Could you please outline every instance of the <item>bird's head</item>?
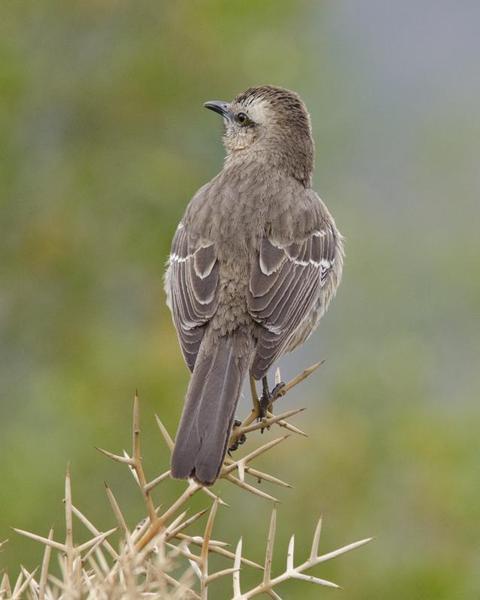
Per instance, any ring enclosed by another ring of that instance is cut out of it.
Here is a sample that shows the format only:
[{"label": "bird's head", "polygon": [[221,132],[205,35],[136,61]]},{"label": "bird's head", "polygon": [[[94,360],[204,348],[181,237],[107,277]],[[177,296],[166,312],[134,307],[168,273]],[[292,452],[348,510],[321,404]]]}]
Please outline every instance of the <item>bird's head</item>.
[{"label": "bird's head", "polygon": [[259,161],[286,172],[306,185],[310,185],[314,158],[314,148],[309,114],[301,98],[294,92],[275,86],[251,87],[230,102],[218,101],[207,101],[204,106],[222,116],[225,124],[224,143],[229,160],[234,162]]}]

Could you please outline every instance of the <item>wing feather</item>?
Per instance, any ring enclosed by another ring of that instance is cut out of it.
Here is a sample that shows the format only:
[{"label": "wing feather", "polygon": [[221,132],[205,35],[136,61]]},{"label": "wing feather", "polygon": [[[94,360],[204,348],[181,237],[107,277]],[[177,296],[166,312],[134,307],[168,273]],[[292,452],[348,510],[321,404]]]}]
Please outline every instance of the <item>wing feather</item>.
[{"label": "wing feather", "polygon": [[337,241],[334,225],[324,222],[321,227],[311,232],[302,239],[289,244],[283,244],[266,236],[261,241],[258,256],[252,266],[249,288],[248,309],[253,319],[260,325],[259,329],[256,353],[252,367],[253,376],[258,379],[265,375],[272,363],[286,351],[298,330],[319,304],[323,289],[333,268],[337,250]]},{"label": "wing feather", "polygon": [[218,274],[218,262],[214,243],[206,241],[195,244],[190,237],[186,227],[180,224],[174,237],[166,277],[167,296],[170,300],[173,318],[177,331],[184,358],[189,368],[193,370],[206,325],[213,316],[217,308]]}]

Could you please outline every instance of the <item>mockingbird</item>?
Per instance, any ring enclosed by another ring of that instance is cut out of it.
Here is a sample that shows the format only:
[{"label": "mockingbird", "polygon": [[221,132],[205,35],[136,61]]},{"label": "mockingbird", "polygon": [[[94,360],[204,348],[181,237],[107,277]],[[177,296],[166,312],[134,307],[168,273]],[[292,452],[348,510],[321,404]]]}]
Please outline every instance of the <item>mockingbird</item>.
[{"label": "mockingbird", "polygon": [[167,298],[185,360],[192,374],[173,452],[171,471],[174,478],[194,478],[202,484],[212,484],[218,477],[225,455],[243,379],[249,371],[254,379],[263,381],[263,406],[268,400],[267,372],[276,360],[305,341],[315,328],[333,296],[341,278],[343,258],[342,238],[328,209],[311,187],[314,153],[309,113],[297,93],[273,85],[249,88],[230,102],[216,101],[206,102],[205,107],[221,115],[225,125],[224,142],[227,154],[222,171],[195,194],[176,230],[165,278]]}]

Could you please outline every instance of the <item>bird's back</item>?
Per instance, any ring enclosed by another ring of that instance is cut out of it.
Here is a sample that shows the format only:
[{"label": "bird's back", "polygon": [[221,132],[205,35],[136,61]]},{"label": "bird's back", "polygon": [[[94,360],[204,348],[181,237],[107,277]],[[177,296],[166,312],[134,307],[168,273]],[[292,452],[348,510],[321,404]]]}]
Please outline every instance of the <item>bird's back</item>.
[{"label": "bird's back", "polygon": [[[189,204],[182,222],[189,236],[189,246],[193,251],[202,245],[213,244],[219,266],[218,301],[217,310],[211,321],[212,329],[223,335],[240,326],[247,326],[253,330],[258,331],[258,321],[249,309],[250,281],[259,259],[262,240],[267,238],[279,246],[304,243],[315,232],[332,231],[334,238],[334,247],[329,249],[334,267],[322,283],[323,293],[318,288],[318,309],[322,315],[340,281],[343,253],[341,237],[328,210],[316,193],[291,177],[285,176],[263,165],[251,166],[247,178],[242,169],[226,168],[197,192]],[[316,315],[310,319],[315,326],[318,320]],[[302,340],[305,336],[301,334],[298,339]]]}]

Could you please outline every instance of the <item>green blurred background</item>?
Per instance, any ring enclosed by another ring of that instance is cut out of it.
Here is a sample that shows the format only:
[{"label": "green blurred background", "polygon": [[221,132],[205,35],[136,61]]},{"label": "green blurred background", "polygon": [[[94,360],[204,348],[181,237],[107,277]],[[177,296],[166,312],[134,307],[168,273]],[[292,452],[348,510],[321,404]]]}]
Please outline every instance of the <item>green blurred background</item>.
[{"label": "green blurred background", "polygon": [[[229,99],[249,85],[271,83],[298,90],[312,113],[317,153],[315,186],[330,207],[348,243],[343,285],[319,331],[303,349],[281,362],[285,379],[319,358],[328,359],[321,371],[289,397],[288,406],[308,405],[306,416],[298,421],[311,436],[292,440],[261,464],[296,486],[281,492],[279,562],[283,561],[288,535],[297,530],[299,550],[308,543],[319,512],[325,516],[325,550],[373,534],[375,542],[316,571],[342,584],[342,593],[302,585],[286,586],[286,597],[315,598],[339,594],[346,599],[462,599],[480,597],[480,370],[478,365],[480,345],[480,72],[478,68],[480,5],[475,1],[384,2],[380,0],[177,2],[86,0],[79,2],[2,0],[0,11],[0,390],[0,539],[11,538],[0,561],[15,576],[20,562],[30,568],[39,562],[42,548],[11,533],[10,525],[45,534],[53,522],[62,536],[63,478],[67,461],[71,461],[75,503],[104,530],[114,524],[102,489],[108,479],[130,520],[143,516],[142,500],[121,465],[110,464],[93,450],[96,444],[116,451],[128,445],[132,395],[137,386],[142,398],[146,465],[152,477],[169,461],[152,418],[157,411],[174,433],[188,377],[164,301],[162,276],[172,234],[192,194],[221,168],[220,121],[201,108],[205,99]],[[223,512],[218,523],[234,543],[242,532],[248,553],[261,558],[270,508],[261,502],[225,491],[232,509]],[[158,500],[166,501],[183,487],[173,482]]]}]

